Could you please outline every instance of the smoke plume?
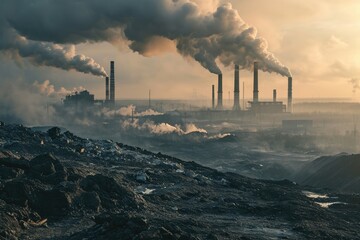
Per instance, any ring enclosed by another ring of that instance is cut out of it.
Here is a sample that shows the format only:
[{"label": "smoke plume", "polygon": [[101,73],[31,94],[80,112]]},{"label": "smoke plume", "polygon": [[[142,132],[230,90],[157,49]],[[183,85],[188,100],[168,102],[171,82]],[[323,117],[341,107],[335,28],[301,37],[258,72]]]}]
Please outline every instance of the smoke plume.
[{"label": "smoke plume", "polygon": [[[237,11],[229,3],[214,7],[215,0],[207,4],[199,0],[138,0],[134,1],[126,0],[64,0],[60,1],[52,0],[45,1],[41,0],[2,0],[0,4],[0,12],[3,16],[0,22],[0,49],[16,51],[21,57],[29,58],[36,64],[52,66],[65,69],[74,69],[78,71],[102,76],[106,75],[105,71],[90,58],[75,54],[73,44],[106,41],[115,44],[120,41],[127,43],[132,50],[146,56],[150,56],[151,46],[159,39],[168,39],[175,44],[179,53],[184,56],[193,58],[209,71],[216,74],[222,73],[217,63],[219,62],[226,66],[237,64],[246,69],[251,69],[254,61],[259,62],[259,68],[264,71],[277,73],[286,76],[291,76],[290,71],[273,54],[269,52],[266,40],[257,36],[257,30],[244,22]],[[70,49],[58,44],[70,44]]]},{"label": "smoke plume", "polygon": [[86,90],[84,87],[80,86],[81,87],[76,87],[70,90],[65,88],[66,87],[61,87],[58,89],[56,89],[54,85],[50,83],[50,81],[49,80],[45,80],[43,83],[36,81],[33,83],[33,87],[41,94],[48,97],[59,98],[65,97],[66,96],[70,94],[72,94],[76,92],[80,92]]},{"label": "smoke plume", "polygon": [[208,132],[204,129],[199,128],[194,125],[195,124],[189,123],[191,124],[186,124],[184,129],[182,129],[180,125],[174,125],[174,126],[168,123],[161,123],[157,124],[151,121],[147,121],[141,124],[139,123],[139,119],[134,119],[133,121],[129,120],[127,120],[123,121],[121,125],[124,130],[130,129],[134,129],[142,131],[146,131],[153,134],[158,135],[174,134],[181,135],[186,135],[188,134],[197,132],[198,133],[206,133]]}]

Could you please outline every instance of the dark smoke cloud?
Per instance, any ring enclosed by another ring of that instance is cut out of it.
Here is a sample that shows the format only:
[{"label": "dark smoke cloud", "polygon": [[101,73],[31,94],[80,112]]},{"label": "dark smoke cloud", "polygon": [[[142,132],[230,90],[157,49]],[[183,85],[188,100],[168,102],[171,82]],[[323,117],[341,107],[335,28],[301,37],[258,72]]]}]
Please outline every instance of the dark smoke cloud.
[{"label": "dark smoke cloud", "polygon": [[[197,4],[190,0],[85,0],[2,0],[2,12],[4,16],[1,31],[13,30],[18,35],[12,36],[5,36],[0,39],[0,49],[16,49],[22,57],[28,57],[38,64],[48,65],[67,69],[72,68],[82,72],[87,72],[97,75],[104,75],[103,69],[91,59],[78,55],[67,58],[67,49],[55,44],[72,44],[107,41],[115,44],[121,39],[127,42],[132,50],[147,56],[148,46],[158,39],[164,38],[172,41],[176,44],[178,52],[184,56],[190,56],[211,72],[217,74],[221,72],[217,62],[219,61],[226,66],[237,63],[246,69],[251,69],[253,61],[258,61],[260,69],[270,72],[275,72],[284,76],[291,76],[290,71],[275,58],[267,49],[267,43],[264,39],[257,37],[256,29],[247,25],[241,18],[238,12],[229,4],[220,5],[213,13],[204,13]],[[25,42],[25,46],[35,44],[37,52],[25,51],[18,45],[9,44],[15,36],[18,43],[20,38]],[[60,48],[53,57],[53,49]]]}]

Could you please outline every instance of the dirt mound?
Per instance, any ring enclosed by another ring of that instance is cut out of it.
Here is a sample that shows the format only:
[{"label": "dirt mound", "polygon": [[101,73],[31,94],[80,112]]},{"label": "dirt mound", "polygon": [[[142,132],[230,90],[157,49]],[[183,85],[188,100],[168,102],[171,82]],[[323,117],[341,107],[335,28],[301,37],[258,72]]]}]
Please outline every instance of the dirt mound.
[{"label": "dirt mound", "polygon": [[307,165],[296,175],[295,180],[301,184],[324,188],[330,188],[339,191],[353,193],[360,193],[360,154],[352,155],[346,155],[342,154],[336,156],[322,157],[315,160]]}]

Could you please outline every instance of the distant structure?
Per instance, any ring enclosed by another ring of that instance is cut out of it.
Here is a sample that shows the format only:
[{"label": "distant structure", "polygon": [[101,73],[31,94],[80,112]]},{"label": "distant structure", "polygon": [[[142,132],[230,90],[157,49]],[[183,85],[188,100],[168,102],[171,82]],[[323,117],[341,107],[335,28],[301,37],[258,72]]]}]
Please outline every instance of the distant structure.
[{"label": "distant structure", "polygon": [[275,88],[273,91],[273,102],[277,102],[277,91]]},{"label": "distant structure", "polygon": [[109,102],[114,105],[115,103],[115,65],[114,61],[111,61],[110,64],[110,97]]},{"label": "distant structure", "polygon": [[151,89],[149,89],[149,94],[148,98],[149,96],[148,103],[148,108],[151,109]]},{"label": "distant structure", "polygon": [[215,109],[215,85],[212,85],[212,109]]},{"label": "distant structure", "polygon": [[288,77],[288,104],[287,108],[289,113],[293,112],[292,111],[292,80],[293,82],[292,77]]},{"label": "distant structure", "polygon": [[241,110],[240,103],[240,80],[239,69],[239,65],[235,65],[234,78],[234,103],[233,110],[237,111],[240,110]]},{"label": "distant structure", "polygon": [[259,101],[259,94],[258,83],[259,79],[258,74],[258,63],[254,61],[254,76],[253,97],[253,101],[249,102],[250,104],[250,108],[249,110],[255,113],[275,114],[282,113],[286,112],[286,106],[281,102],[277,101],[277,94],[276,90],[273,90],[273,101]]},{"label": "distant structure", "polygon": [[254,76],[253,93],[253,102],[256,103],[259,101],[259,97],[258,80],[258,62],[254,62]]},{"label": "distant structure", "polygon": [[218,74],[218,98],[217,109],[223,109],[223,93],[222,78],[222,74]]},{"label": "distant structure", "polygon": [[110,99],[110,97],[109,86],[110,88],[109,83],[110,85],[109,81],[109,77],[106,77],[106,99],[105,99],[107,103]]},{"label": "distant structure", "polygon": [[85,91],[79,92],[75,92],[75,94],[66,96],[64,100],[64,106],[69,107],[74,107],[79,108],[90,107],[94,106],[95,100],[94,95],[89,93],[86,89]]}]

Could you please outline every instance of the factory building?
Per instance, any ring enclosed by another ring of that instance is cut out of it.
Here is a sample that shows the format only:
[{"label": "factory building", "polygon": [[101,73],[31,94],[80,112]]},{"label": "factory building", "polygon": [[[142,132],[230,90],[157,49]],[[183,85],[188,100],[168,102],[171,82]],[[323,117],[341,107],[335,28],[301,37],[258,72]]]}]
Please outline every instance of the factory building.
[{"label": "factory building", "polygon": [[74,107],[79,108],[90,107],[94,106],[95,100],[95,98],[93,94],[90,94],[86,89],[85,91],[79,92],[75,92],[75,94],[66,96],[63,102],[65,107]]},{"label": "factory building", "polygon": [[[277,92],[275,88],[273,91],[273,101],[259,101],[259,83],[258,64],[256,61],[254,64],[254,73],[253,94],[253,101],[249,102],[250,106],[249,110],[257,114],[259,113],[272,114],[277,114],[286,112],[286,105],[284,105],[282,101],[277,101]],[[288,81],[288,106],[290,106],[289,104],[292,104],[292,78],[290,77],[289,76]]]}]

